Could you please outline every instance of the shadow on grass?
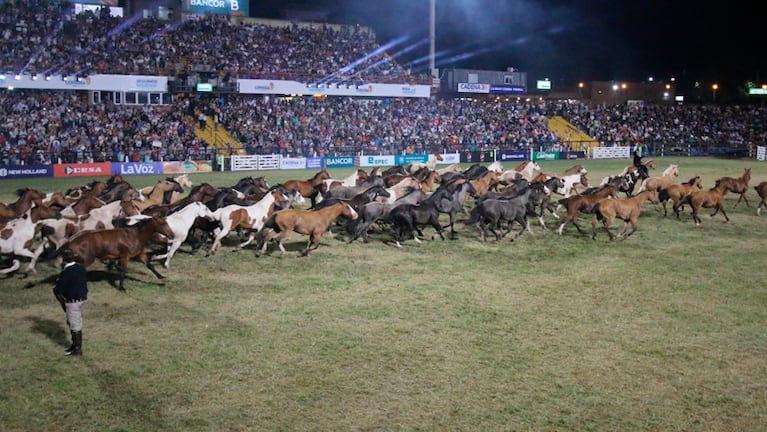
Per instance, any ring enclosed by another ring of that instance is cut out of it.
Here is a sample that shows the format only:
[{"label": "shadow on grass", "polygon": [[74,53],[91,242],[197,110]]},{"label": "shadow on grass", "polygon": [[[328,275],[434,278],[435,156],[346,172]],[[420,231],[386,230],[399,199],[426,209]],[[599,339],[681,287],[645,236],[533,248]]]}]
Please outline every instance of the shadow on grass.
[{"label": "shadow on grass", "polygon": [[[44,319],[36,316],[28,316],[24,318],[32,323],[32,331],[47,337],[49,339],[58,345],[65,347],[69,347],[69,342],[67,338],[68,331],[60,322],[48,319]],[[65,316],[62,310],[62,318]]]}]

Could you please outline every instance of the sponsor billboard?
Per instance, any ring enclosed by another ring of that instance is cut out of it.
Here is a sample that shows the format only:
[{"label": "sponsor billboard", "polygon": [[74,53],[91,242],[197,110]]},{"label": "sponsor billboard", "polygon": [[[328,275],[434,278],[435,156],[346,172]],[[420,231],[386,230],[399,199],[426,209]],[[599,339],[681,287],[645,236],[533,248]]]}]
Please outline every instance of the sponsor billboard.
[{"label": "sponsor billboard", "polygon": [[46,79],[42,76],[34,76],[25,74],[19,76],[18,80],[13,76],[6,76],[0,80],[0,89],[9,87],[34,89],[53,90],[129,91],[146,92],[166,92],[168,88],[168,77],[162,76],[118,75],[90,75],[84,78],[77,79],[72,76],[53,75]]},{"label": "sponsor billboard", "polygon": [[560,160],[577,159],[585,159],[586,157],[585,152],[581,151],[571,151],[569,152],[560,152],[559,158]]},{"label": "sponsor billboard", "polygon": [[491,85],[488,93],[495,94],[523,94],[526,92],[526,88],[524,86],[514,85]]},{"label": "sponsor billboard", "polygon": [[392,155],[387,155],[375,156],[370,155],[366,156],[360,156],[359,162],[360,166],[364,167],[375,166],[391,166],[395,165],[395,157]]},{"label": "sponsor billboard", "polygon": [[280,161],[280,169],[305,169],[307,164],[306,158],[287,158],[283,157]]},{"label": "sponsor billboard", "polygon": [[113,175],[117,174],[122,175],[142,175],[163,174],[163,162],[136,162],[134,163],[111,163],[111,174]]},{"label": "sponsor billboard", "polygon": [[522,151],[502,151],[497,151],[497,160],[501,162],[512,161],[517,161],[521,162],[529,159],[529,153]]},{"label": "sponsor billboard", "polygon": [[53,166],[49,165],[2,165],[0,168],[0,179],[12,179],[38,177],[53,177]]},{"label": "sponsor billboard", "polygon": [[355,167],[355,156],[341,156],[339,157],[324,157],[324,163],[326,168]]},{"label": "sponsor billboard", "polygon": [[172,162],[162,162],[162,172],[165,174],[186,173],[205,172],[212,172],[212,161],[176,161]]},{"label": "sponsor billboard", "polygon": [[407,165],[416,162],[423,163],[427,163],[429,156],[424,154],[413,154],[409,155],[395,155],[395,161],[396,165]]},{"label": "sponsor billboard", "polygon": [[111,175],[111,163],[106,162],[104,163],[93,163],[71,164],[58,164],[54,165],[54,177],[67,177],[90,176],[107,176]]},{"label": "sponsor billboard", "polygon": [[319,157],[312,157],[306,159],[306,168],[309,169],[322,169],[323,167],[323,158]]},{"label": "sponsor billboard", "polygon": [[458,153],[448,153],[446,154],[441,154],[441,155],[443,159],[442,161],[437,161],[437,164],[449,164],[460,163],[460,154]]},{"label": "sponsor billboard", "polygon": [[490,84],[472,83],[458,83],[458,92],[479,93],[490,93]]},{"label": "sponsor billboard", "polygon": [[199,14],[203,15],[207,13],[230,15],[249,16],[249,0],[184,0],[182,4],[182,12],[188,13]]},{"label": "sponsor billboard", "polygon": [[430,97],[430,87],[426,85],[368,83],[361,85],[356,85],[341,83],[303,83],[294,81],[253,79],[238,79],[238,85],[239,93],[248,94],[308,95],[320,94],[330,96],[362,96],[385,97],[418,97],[425,98]]},{"label": "sponsor billboard", "polygon": [[534,152],[533,155],[533,159],[534,161],[543,160],[558,160],[559,158],[559,152],[551,151],[548,151],[544,152]]},{"label": "sponsor billboard", "polygon": [[470,152],[469,151],[461,153],[461,163],[490,163],[494,161],[494,151],[478,151]]}]

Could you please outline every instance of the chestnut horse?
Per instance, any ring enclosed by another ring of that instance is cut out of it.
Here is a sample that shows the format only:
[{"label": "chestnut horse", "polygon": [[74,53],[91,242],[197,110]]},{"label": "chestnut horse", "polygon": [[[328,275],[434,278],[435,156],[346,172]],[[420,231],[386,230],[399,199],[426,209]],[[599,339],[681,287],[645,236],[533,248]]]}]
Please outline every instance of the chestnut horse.
[{"label": "chestnut horse", "polygon": [[165,218],[148,217],[134,225],[125,227],[101,230],[80,232],[74,236],[58,250],[58,257],[65,250],[69,250],[77,254],[81,263],[86,267],[90,266],[96,259],[105,260],[117,260],[120,273],[119,290],[124,291],[124,282],[127,266],[130,260],[135,258],[144,264],[157,278],[163,278],[148,259],[145,248],[156,233],[164,235],[169,239],[173,239],[173,232],[166,222]]},{"label": "chestnut horse", "polygon": [[292,231],[310,236],[307,246],[302,252],[302,256],[307,256],[318,248],[321,237],[338,217],[343,216],[351,220],[358,219],[358,214],[347,201],[339,201],[329,206],[318,210],[287,209],[275,213],[265,222],[264,227],[273,230],[268,232],[263,240],[263,244],[258,255],[262,254],[267,250],[268,241],[274,239],[284,255],[286,251],[282,242]]},{"label": "chestnut horse", "polygon": [[733,207],[734,209],[743,199],[748,207],[751,207],[745,195],[747,191],[751,177],[751,168],[745,168],[743,174],[740,178],[726,177],[722,177],[716,180],[715,186],[722,186],[724,192],[730,192],[740,194],[739,198]]},{"label": "chestnut horse", "polygon": [[559,204],[565,206],[567,210],[567,214],[563,222],[557,231],[561,235],[566,224],[571,223],[577,228],[580,233],[584,233],[576,222],[577,217],[579,213],[593,213],[593,209],[596,203],[605,198],[610,197],[616,198],[619,191],[615,184],[609,184],[592,193],[587,195],[575,195],[559,200]]},{"label": "chestnut horse", "polygon": [[[648,201],[658,203],[658,191],[644,191],[630,198],[622,199],[604,199],[596,203],[594,207],[594,218],[592,222],[592,239],[596,239],[597,232],[596,225],[599,220],[602,223],[611,241],[617,238],[630,236],[636,231],[638,218],[641,212],[641,205]],[[616,236],[608,229],[616,218],[624,221],[624,227],[622,232]],[[627,232],[630,223],[632,230]]]},{"label": "chestnut horse", "polygon": [[699,175],[691,179],[686,183],[678,184],[674,184],[665,189],[661,189],[659,192],[659,201],[662,203],[665,217],[667,214],[667,209],[666,205],[669,199],[673,201],[676,215],[679,219],[679,214],[678,210],[675,206],[680,200],[691,193],[702,189],[702,181]]},{"label": "chestnut horse", "polygon": [[303,197],[311,199],[311,205],[313,205],[322,200],[322,194],[327,190],[322,190],[324,180],[331,179],[330,175],[327,170],[323,168],[311,178],[307,180],[288,180],[282,184],[283,186],[290,191],[300,193]]},{"label": "chestnut horse", "polygon": [[757,208],[757,215],[760,215],[762,206],[763,207],[767,208],[767,181],[763,181],[758,185],[754,187],[761,200]]},{"label": "chestnut horse", "polygon": [[692,216],[696,226],[702,222],[698,214],[700,208],[713,208],[715,209],[711,216],[713,218],[720,210],[724,216],[726,221],[730,221],[724,210],[724,200],[725,190],[723,185],[718,185],[708,191],[699,191],[693,192],[685,197],[677,203],[674,207],[675,212],[678,212],[678,208],[685,204],[690,204],[692,208]]},{"label": "chestnut horse", "polygon": [[42,205],[42,201],[45,197],[45,194],[34,189],[24,188],[16,191],[16,193],[19,197],[16,201],[10,204],[6,204],[0,203],[0,223],[4,223],[13,219],[20,217],[33,207],[33,204],[38,206]]}]

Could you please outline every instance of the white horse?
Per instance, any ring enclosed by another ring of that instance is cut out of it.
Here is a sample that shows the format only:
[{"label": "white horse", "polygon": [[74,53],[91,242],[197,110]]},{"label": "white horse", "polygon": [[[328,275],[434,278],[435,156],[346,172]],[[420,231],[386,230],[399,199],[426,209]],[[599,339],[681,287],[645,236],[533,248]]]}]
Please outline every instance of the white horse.
[{"label": "white horse", "polygon": [[173,238],[167,245],[167,253],[155,256],[154,259],[165,259],[163,266],[168,269],[170,261],[175,253],[187,238],[190,230],[194,223],[197,217],[201,217],[211,221],[217,220],[215,214],[204,204],[198,201],[194,201],[189,204],[178,211],[167,216],[166,221],[174,234]]},{"label": "white horse", "polygon": [[420,162],[414,162],[405,167],[405,169],[409,174],[413,174],[420,169],[426,167],[433,171],[436,170],[437,161],[443,161],[444,159],[439,153],[434,155],[429,155],[426,163]]},{"label": "white horse", "polygon": [[504,171],[502,163],[499,161],[495,161],[486,168],[490,171],[496,172],[499,174],[503,174]]},{"label": "white horse", "polygon": [[540,172],[541,168],[537,162],[533,161],[525,161],[512,170],[504,171],[499,178],[499,181],[506,183],[517,179],[518,178],[523,178],[528,181],[532,181],[536,172]]},{"label": "white horse", "polygon": [[586,175],[587,174],[578,172],[578,173],[571,174],[566,176],[560,177],[564,185],[561,191],[554,191],[561,194],[566,198],[570,197],[572,195],[578,191],[574,188],[578,185],[581,185],[585,187],[589,187]]}]

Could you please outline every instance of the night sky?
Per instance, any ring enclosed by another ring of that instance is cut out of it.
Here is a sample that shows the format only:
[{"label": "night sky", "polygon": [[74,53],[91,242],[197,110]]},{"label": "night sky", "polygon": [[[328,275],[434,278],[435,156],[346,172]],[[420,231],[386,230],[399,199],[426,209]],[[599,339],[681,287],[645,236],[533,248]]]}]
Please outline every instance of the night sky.
[{"label": "night sky", "polygon": [[[643,0],[631,2],[609,0],[566,1],[554,0],[533,1],[437,0],[436,52],[447,51],[437,62],[437,67],[504,70],[509,66],[528,72],[528,80],[547,78],[563,85],[584,81],[603,80],[643,81],[651,76],[658,80],[667,80],[673,77],[682,82],[742,84],[749,80],[759,84],[767,81],[767,56],[762,22],[767,18],[767,2],[730,3],[731,8],[709,2]],[[429,0],[328,0],[256,1],[250,3],[251,16],[285,18],[285,8],[306,8],[328,12],[330,23],[360,23],[374,29],[381,44],[402,36],[409,36],[405,42],[387,51],[391,54],[428,37]],[[427,68],[428,44],[425,43],[396,59],[403,65],[415,61],[413,71]]]}]

